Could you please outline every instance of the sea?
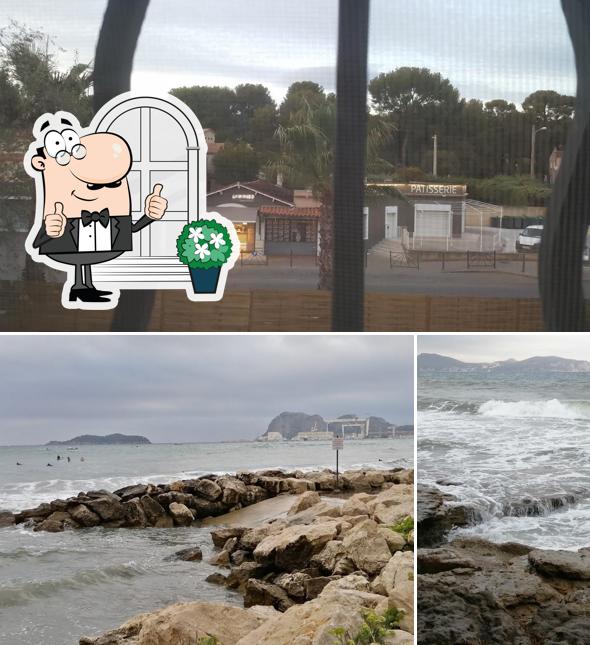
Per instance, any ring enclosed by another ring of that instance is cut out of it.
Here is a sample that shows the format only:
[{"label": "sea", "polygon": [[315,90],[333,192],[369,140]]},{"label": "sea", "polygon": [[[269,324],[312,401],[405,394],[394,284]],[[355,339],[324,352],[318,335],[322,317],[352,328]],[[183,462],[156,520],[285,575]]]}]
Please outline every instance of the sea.
[{"label": "sea", "polygon": [[[173,603],[202,600],[242,605],[241,595],[205,581],[206,576],[220,569],[207,563],[213,553],[209,527],[140,530],[95,528],[57,533],[36,532],[20,527],[0,529],[0,644],[5,645],[77,645],[80,636],[96,634],[118,626],[138,613],[153,611]],[[312,470],[335,466],[335,455],[330,443],[321,442],[225,443],[86,446],[73,449],[46,446],[0,447],[0,510],[16,511],[83,491],[104,489],[112,491],[129,484],[145,482],[161,483],[213,473],[218,474],[272,468]],[[413,463],[413,439],[392,439],[349,441],[339,455],[340,469],[410,467]],[[177,551],[194,545],[202,547],[203,562],[188,562],[165,559]]]},{"label": "sea", "polygon": [[573,550],[590,546],[590,374],[577,373],[533,372],[498,374],[480,371],[468,372],[444,372],[420,370],[418,376],[418,481],[437,487],[480,511],[482,522],[470,528],[454,530],[449,537],[478,536],[498,543],[512,541],[539,548]]}]

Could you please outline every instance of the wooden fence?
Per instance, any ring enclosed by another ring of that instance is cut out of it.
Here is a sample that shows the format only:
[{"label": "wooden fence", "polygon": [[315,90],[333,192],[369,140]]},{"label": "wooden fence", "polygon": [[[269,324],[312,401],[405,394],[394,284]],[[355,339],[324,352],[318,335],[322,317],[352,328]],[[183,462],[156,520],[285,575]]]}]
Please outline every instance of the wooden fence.
[{"label": "wooden fence", "polygon": [[[148,331],[207,332],[288,331],[305,332],[330,331],[331,307],[331,294],[323,291],[295,291],[256,290],[239,292],[227,292],[222,301],[215,303],[193,303],[187,300],[183,291],[158,291]],[[365,332],[417,332],[440,331],[458,332],[497,331],[508,332],[543,331],[540,300],[535,299],[484,298],[416,295],[397,295],[368,293],[365,300]],[[28,283],[26,292],[21,292],[22,284],[0,282],[0,331],[62,331],[71,332],[94,331],[109,331],[113,311],[93,312],[63,309],[60,303],[61,285],[45,283]]]}]

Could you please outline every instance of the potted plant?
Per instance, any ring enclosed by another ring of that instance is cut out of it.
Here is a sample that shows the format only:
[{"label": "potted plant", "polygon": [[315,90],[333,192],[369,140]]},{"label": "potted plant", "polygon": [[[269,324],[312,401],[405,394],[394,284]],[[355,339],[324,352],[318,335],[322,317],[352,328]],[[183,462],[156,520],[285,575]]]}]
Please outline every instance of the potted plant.
[{"label": "potted plant", "polygon": [[182,231],[177,240],[177,256],[182,263],[188,266],[195,295],[196,294],[212,294],[216,293],[222,266],[230,260],[233,246],[231,236],[227,227],[215,219],[201,219],[189,223],[183,227]]}]

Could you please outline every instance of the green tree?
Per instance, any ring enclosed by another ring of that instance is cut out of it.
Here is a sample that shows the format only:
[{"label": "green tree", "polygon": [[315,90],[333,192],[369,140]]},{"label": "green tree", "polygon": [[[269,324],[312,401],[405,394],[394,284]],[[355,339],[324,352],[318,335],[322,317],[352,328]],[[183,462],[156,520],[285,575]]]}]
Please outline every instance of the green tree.
[{"label": "green tree", "polygon": [[485,111],[486,113],[495,117],[504,117],[513,115],[516,111],[516,107],[515,104],[502,99],[495,99],[485,103]]},{"label": "green tree", "polygon": [[227,87],[192,86],[188,87],[173,88],[170,93],[187,104],[197,117],[204,128],[210,128],[214,130],[218,141],[223,142],[234,139],[237,131],[237,122],[234,111],[235,94],[233,90]]},{"label": "green tree", "polygon": [[243,84],[237,86],[234,91],[235,96],[232,108],[236,122],[236,136],[239,138],[244,138],[248,130],[250,123],[257,111],[263,110],[259,114],[265,115],[276,114],[276,105],[269,92],[268,88],[260,84]]},{"label": "green tree", "polygon": [[293,117],[298,113],[309,108],[313,109],[318,108],[325,104],[327,97],[323,87],[316,83],[311,81],[299,81],[290,85],[279,109],[279,118],[281,126],[287,126]]},{"label": "green tree", "polygon": [[213,161],[214,169],[214,177],[217,183],[221,185],[225,185],[233,183],[237,181],[247,181],[256,179],[261,165],[261,160],[259,154],[248,144],[244,142],[234,143],[226,143],[221,151],[216,154]]},{"label": "green tree", "polygon": [[[314,101],[314,105],[303,101],[300,108],[290,114],[288,125],[280,125],[276,133],[281,145],[281,153],[279,159],[268,164],[269,171],[274,174],[280,173],[287,184],[294,188],[302,188],[311,189],[312,193],[321,203],[320,233],[319,276],[318,289],[331,289],[333,281],[332,265],[333,255],[333,174],[336,131],[336,102],[334,94],[324,96],[323,102]],[[391,130],[390,126],[381,122],[372,121],[369,128],[367,162],[367,168],[378,166],[384,162],[378,157],[379,151]]]},{"label": "green tree", "polygon": [[[445,125],[453,122],[460,113],[459,93],[446,78],[425,68],[403,67],[387,73],[383,73],[371,80],[369,87],[373,107],[378,114],[391,120],[397,131],[397,149],[394,161],[406,166],[409,160],[414,163],[421,161],[425,147],[431,146],[431,138],[434,133],[443,134]],[[409,148],[412,143],[411,160]]]},{"label": "green tree", "polygon": [[574,96],[563,95],[551,90],[539,90],[526,97],[522,105],[524,111],[535,124],[542,126],[548,126],[565,121],[571,120],[573,116],[575,101]]}]

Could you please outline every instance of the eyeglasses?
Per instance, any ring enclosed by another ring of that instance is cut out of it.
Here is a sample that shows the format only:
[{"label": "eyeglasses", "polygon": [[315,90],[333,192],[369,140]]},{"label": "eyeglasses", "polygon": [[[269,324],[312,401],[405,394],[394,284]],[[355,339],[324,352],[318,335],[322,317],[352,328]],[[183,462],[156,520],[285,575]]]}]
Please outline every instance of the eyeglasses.
[{"label": "eyeglasses", "polygon": [[83,159],[86,155],[86,147],[82,144],[77,144],[72,149],[71,153],[66,150],[60,150],[55,156],[56,161],[59,165],[63,166],[67,165],[70,161],[72,156],[76,159]]}]

